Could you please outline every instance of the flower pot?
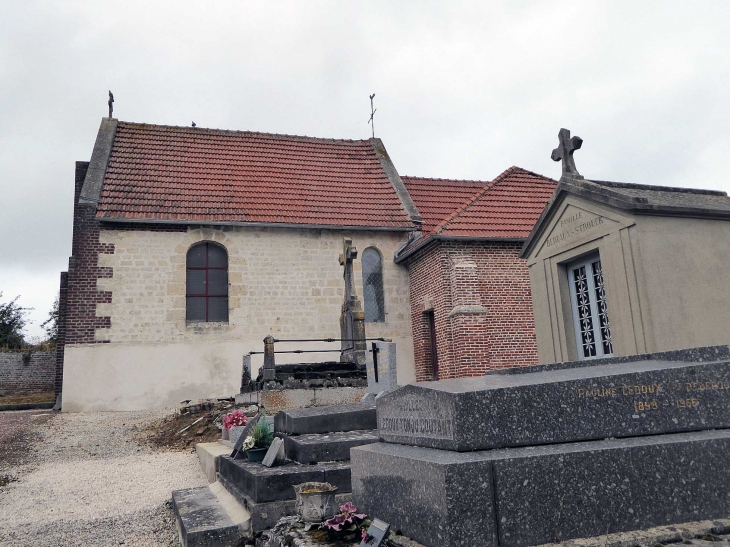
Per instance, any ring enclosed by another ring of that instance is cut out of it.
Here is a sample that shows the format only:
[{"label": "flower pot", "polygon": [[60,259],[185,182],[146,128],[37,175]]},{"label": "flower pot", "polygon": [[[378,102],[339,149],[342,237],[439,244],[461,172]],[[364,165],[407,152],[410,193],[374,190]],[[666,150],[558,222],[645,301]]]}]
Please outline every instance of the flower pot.
[{"label": "flower pot", "polygon": [[229,430],[225,428],[222,428],[222,439],[225,440],[229,440]]},{"label": "flower pot", "polygon": [[229,439],[232,445],[235,446],[236,443],[241,436],[246,426],[232,426],[228,431]]},{"label": "flower pot", "polygon": [[246,451],[247,458],[249,462],[262,462],[269,448],[253,448]]},{"label": "flower pot", "polygon": [[[337,488],[327,483],[306,483],[294,486],[296,497],[296,507],[299,514],[304,522],[313,523],[320,523],[334,516],[336,511],[335,502],[335,496]],[[316,489],[320,485],[324,491],[304,492],[302,490]]]}]

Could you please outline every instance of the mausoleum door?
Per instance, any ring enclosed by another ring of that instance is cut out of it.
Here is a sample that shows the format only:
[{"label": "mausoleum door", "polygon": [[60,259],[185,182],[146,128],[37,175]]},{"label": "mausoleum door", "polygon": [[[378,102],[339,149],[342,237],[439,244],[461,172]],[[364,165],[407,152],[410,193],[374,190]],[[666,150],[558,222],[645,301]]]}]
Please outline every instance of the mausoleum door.
[{"label": "mausoleum door", "polygon": [[610,327],[601,261],[599,254],[594,254],[569,264],[567,269],[571,298],[572,315],[576,339],[576,345],[579,359],[587,359],[612,355],[613,351]]}]

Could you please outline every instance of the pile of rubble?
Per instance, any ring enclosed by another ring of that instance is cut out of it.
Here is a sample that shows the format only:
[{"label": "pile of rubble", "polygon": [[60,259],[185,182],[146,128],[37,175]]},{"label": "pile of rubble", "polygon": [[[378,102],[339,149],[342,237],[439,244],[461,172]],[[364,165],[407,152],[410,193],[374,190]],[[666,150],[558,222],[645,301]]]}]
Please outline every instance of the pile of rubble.
[{"label": "pile of rubble", "polygon": [[152,424],[146,429],[142,433],[146,441],[155,447],[170,450],[194,450],[197,443],[214,442],[221,437],[222,423],[222,417],[236,409],[241,409],[248,416],[254,416],[259,410],[258,405],[237,405],[231,400],[222,400],[184,401],[176,412]]}]

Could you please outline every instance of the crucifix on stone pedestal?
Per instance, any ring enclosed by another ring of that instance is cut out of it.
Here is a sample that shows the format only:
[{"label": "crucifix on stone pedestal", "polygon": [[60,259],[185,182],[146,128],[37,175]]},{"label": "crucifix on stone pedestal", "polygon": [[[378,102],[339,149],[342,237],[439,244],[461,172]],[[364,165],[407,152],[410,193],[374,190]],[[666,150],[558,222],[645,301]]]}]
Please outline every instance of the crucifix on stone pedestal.
[{"label": "crucifix on stone pedestal", "polygon": [[365,355],[366,349],[364,319],[364,314],[361,303],[355,294],[353,279],[353,263],[358,253],[356,248],[352,246],[352,240],[346,237],[343,241],[343,252],[339,258],[339,262],[344,268],[343,276],[345,281],[345,292],[340,321],[341,331],[341,362],[355,362],[359,368],[365,368]]},{"label": "crucifix on stone pedestal", "polygon": [[559,132],[559,146],[552,151],[551,158],[554,161],[562,161],[562,176],[565,177],[582,179],[583,177],[578,172],[574,162],[573,155],[574,151],[581,148],[583,141],[580,137],[576,136],[571,138],[569,129],[562,128]]}]

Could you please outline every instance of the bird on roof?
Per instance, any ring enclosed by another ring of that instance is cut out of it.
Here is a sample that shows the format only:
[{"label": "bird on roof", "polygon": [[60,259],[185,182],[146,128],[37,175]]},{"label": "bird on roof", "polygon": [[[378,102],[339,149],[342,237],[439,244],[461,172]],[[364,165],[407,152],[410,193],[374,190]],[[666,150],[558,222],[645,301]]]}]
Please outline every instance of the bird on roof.
[{"label": "bird on roof", "polygon": [[192,123],[192,127],[196,127],[196,124],[193,120]]}]

